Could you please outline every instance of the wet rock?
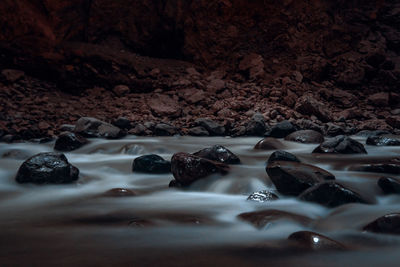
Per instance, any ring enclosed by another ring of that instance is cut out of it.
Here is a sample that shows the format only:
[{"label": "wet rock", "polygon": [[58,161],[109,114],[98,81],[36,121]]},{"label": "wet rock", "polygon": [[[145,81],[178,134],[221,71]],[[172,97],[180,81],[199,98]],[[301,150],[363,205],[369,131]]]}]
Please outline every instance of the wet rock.
[{"label": "wet rock", "polygon": [[227,164],[240,164],[240,159],[233,153],[228,149],[223,146],[219,145],[215,145],[210,148],[206,148],[192,154],[199,157],[208,159],[210,160],[219,162]]},{"label": "wet rock", "polygon": [[144,155],[134,159],[132,167],[132,171],[134,172],[155,173],[159,174],[162,173],[167,173],[171,172],[171,164],[170,162],[165,160],[160,156],[153,154],[149,154],[151,155]]},{"label": "wet rock", "polygon": [[269,150],[273,150],[280,149],[284,148],[284,147],[283,143],[279,140],[274,138],[268,137],[261,140],[255,145],[254,149]]},{"label": "wet rock", "polygon": [[134,196],[137,194],[131,190],[123,188],[114,188],[105,192],[103,195],[107,197],[127,197]]},{"label": "wet rock", "polygon": [[175,178],[180,184],[184,185],[188,185],[195,181],[199,179],[204,178],[212,174],[217,173],[225,174],[229,171],[229,166],[223,163],[213,161],[199,157],[186,153],[181,152],[173,155],[171,162],[171,170]]},{"label": "wet rock", "polygon": [[295,110],[300,113],[306,115],[313,115],[323,122],[328,122],[332,120],[331,114],[327,111],[327,106],[324,104],[315,99],[311,96],[307,95],[305,95],[299,98],[295,106]]},{"label": "wet rock", "polygon": [[193,136],[209,136],[209,132],[203,127],[199,126],[191,128],[190,128],[188,132],[188,135]]},{"label": "wet rock", "polygon": [[171,180],[168,186],[168,187],[173,188],[181,188],[184,186],[176,180]]},{"label": "wet rock", "polygon": [[290,122],[286,120],[283,121],[278,123],[274,126],[271,129],[271,130],[266,133],[265,136],[279,138],[283,138],[292,133],[293,132],[297,131],[296,130],[295,126]]},{"label": "wet rock", "polygon": [[327,136],[335,137],[341,135],[345,134],[346,132],[346,130],[342,127],[338,125],[331,123],[327,123],[326,126],[325,132]]},{"label": "wet rock", "polygon": [[350,167],[349,170],[353,171],[370,172],[379,173],[396,174],[400,174],[400,161],[395,159],[396,160],[391,160],[385,163],[379,163],[365,164],[355,165]]},{"label": "wet rock", "polygon": [[270,178],[279,192],[286,195],[292,195],[297,196],[305,190],[313,186],[326,180],[331,180],[335,179],[335,176],[329,172],[315,166],[296,162],[284,161],[276,161],[267,165],[266,170],[267,173]]},{"label": "wet rock", "polygon": [[259,113],[255,113],[252,118],[247,124],[245,128],[245,135],[252,136],[264,136],[267,126],[264,119],[263,115]]},{"label": "wet rock", "polygon": [[394,234],[400,234],[400,214],[398,213],[391,213],[393,214],[388,214],[381,217],[370,223],[363,228],[364,231],[375,232],[373,233]]},{"label": "wet rock", "polygon": [[55,143],[54,149],[60,151],[72,151],[81,147],[89,142],[87,139],[80,135],[75,133],[68,132],[64,132],[59,135]]},{"label": "wet rock", "polygon": [[154,130],[153,131],[156,136],[172,136],[176,134],[177,134],[177,129],[173,126],[169,124],[163,123],[158,123],[154,128]]},{"label": "wet rock", "polygon": [[249,196],[247,199],[248,200],[262,203],[263,202],[268,202],[279,199],[279,197],[275,194],[267,190],[261,190],[263,191],[254,192],[250,195]]},{"label": "wet rock", "polygon": [[115,126],[95,118],[89,117],[81,117],[76,123],[75,127],[74,132],[82,135],[86,137],[100,137],[104,138],[113,139],[119,138],[124,136],[125,132],[119,128]]},{"label": "wet rock", "polygon": [[320,234],[314,232],[308,231],[301,231],[293,233],[287,238],[301,248],[309,250],[317,251],[320,250],[344,250],[345,246],[342,244],[338,242]]},{"label": "wet rock", "polygon": [[213,136],[223,136],[225,133],[225,127],[214,121],[208,118],[200,118],[195,121],[195,122],[197,125],[202,127],[207,130],[210,135]]},{"label": "wet rock", "polygon": [[377,183],[378,185],[382,190],[385,194],[400,194],[400,181],[394,178],[388,177],[380,177]]},{"label": "wet rock", "polygon": [[250,223],[256,227],[260,229],[265,227],[269,224],[275,221],[280,220],[288,220],[292,221],[306,225],[310,223],[311,219],[305,216],[283,211],[271,209],[272,210],[264,210],[260,211],[250,212],[243,213],[238,215],[238,218],[245,221]]},{"label": "wet rock", "polygon": [[351,154],[362,153],[367,154],[367,152],[362,144],[355,140],[349,137],[341,135],[328,139],[321,144],[315,149],[314,149],[312,153],[330,153],[347,154]]},{"label": "wet rock", "polygon": [[296,162],[300,162],[300,160],[294,155],[288,152],[280,150],[273,152],[268,159],[268,164],[277,161],[285,161]]},{"label": "wet rock", "polygon": [[319,144],[323,142],[324,140],[324,138],[321,133],[318,132],[313,130],[301,130],[292,133],[285,137],[285,140],[290,141],[304,143],[315,143]]},{"label": "wet rock", "polygon": [[400,146],[400,139],[388,137],[386,136],[369,136],[366,141],[366,144],[370,145],[379,146]]},{"label": "wet rock", "polygon": [[74,166],[70,164],[64,154],[60,153],[47,152],[45,153],[40,153],[31,157],[24,162],[20,167],[17,173],[16,177],[16,181],[19,183],[51,184],[55,184],[70,183],[78,179],[79,175],[79,170]]},{"label": "wet rock", "polygon": [[382,93],[377,93],[372,95],[368,97],[368,103],[374,106],[388,106],[389,104],[389,94],[384,92],[380,92]]},{"label": "wet rock", "polygon": [[387,134],[391,134],[387,131],[379,130],[370,131],[372,130],[363,130],[359,132],[358,131],[357,136],[368,137],[366,138],[370,137],[383,135]]},{"label": "wet rock", "polygon": [[369,204],[369,202],[361,197],[359,194],[333,181],[328,182],[320,183],[308,189],[302,193],[299,197],[300,199],[305,201],[314,202],[331,208],[350,203],[362,203]]},{"label": "wet rock", "polygon": [[124,117],[119,117],[118,119],[113,122],[113,126],[114,125],[119,128],[129,130],[133,127],[132,126],[131,122],[128,118]]}]

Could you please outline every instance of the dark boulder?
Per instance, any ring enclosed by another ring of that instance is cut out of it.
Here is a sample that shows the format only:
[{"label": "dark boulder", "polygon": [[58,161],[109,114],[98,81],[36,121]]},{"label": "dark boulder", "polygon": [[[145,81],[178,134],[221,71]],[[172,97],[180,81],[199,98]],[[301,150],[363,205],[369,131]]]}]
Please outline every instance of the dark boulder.
[{"label": "dark boulder", "polygon": [[279,140],[275,138],[269,137],[268,137],[261,140],[255,145],[254,149],[267,150],[273,150],[280,149],[284,148],[284,147],[283,143]]},{"label": "dark boulder", "polygon": [[292,133],[296,131],[296,127],[290,122],[286,120],[283,121],[278,123],[271,128],[271,129],[264,135],[268,137],[283,138]]},{"label": "dark boulder", "polygon": [[369,204],[369,202],[362,197],[357,193],[333,181],[328,182],[320,183],[308,189],[302,193],[299,197],[300,199],[306,201],[313,202],[329,207],[335,207],[346,204],[351,203],[362,203]]},{"label": "dark boulder", "polygon": [[204,158],[214,161],[216,161],[227,164],[240,164],[240,159],[233,153],[228,149],[223,146],[219,145],[215,145],[210,148],[206,148],[194,153],[193,154],[193,155]]},{"label": "dark boulder", "polygon": [[390,160],[387,162],[378,163],[366,164],[355,165],[350,167],[349,170],[353,171],[370,172],[379,173],[396,174],[400,174],[400,161],[397,159],[392,159],[394,160]]},{"label": "dark boulder", "polygon": [[68,132],[64,132],[59,135],[55,143],[54,149],[60,151],[72,151],[81,147],[89,142],[87,139],[80,135],[75,133]]},{"label": "dark boulder", "polygon": [[209,136],[209,133],[204,127],[200,126],[195,126],[197,127],[190,128],[188,131],[188,135],[193,136]]},{"label": "dark boulder", "polygon": [[204,178],[212,174],[217,173],[225,174],[229,171],[229,166],[223,163],[213,161],[193,155],[186,153],[181,152],[174,154],[171,160],[171,170],[174,176],[175,180],[182,185],[188,185],[195,181],[199,179]]},{"label": "dark boulder", "polygon": [[279,197],[275,194],[267,190],[261,190],[263,191],[253,192],[247,199],[247,200],[252,201],[263,203],[264,202],[268,202],[279,199]]},{"label": "dark boulder", "polygon": [[320,234],[314,232],[308,231],[300,231],[291,234],[287,239],[291,241],[297,246],[302,249],[317,251],[320,250],[344,250],[345,246],[338,242]]},{"label": "dark boulder", "polygon": [[165,160],[160,156],[153,154],[149,154],[151,155],[145,155],[135,158],[133,162],[132,169],[133,172],[154,173],[167,173],[171,172],[171,164],[170,162]]},{"label": "dark boulder", "polygon": [[173,126],[169,124],[163,123],[158,123],[154,128],[154,130],[153,131],[156,136],[172,136],[178,133],[178,130]]},{"label": "dark boulder", "polygon": [[112,139],[116,139],[125,136],[125,132],[119,128],[113,125],[97,119],[90,117],[81,117],[76,123],[75,127],[74,132],[82,135],[86,137],[98,137]]},{"label": "dark boulder", "polygon": [[287,161],[296,162],[300,162],[300,160],[294,155],[288,152],[280,150],[273,152],[268,159],[268,164],[277,161]]},{"label": "dark boulder", "polygon": [[378,185],[382,190],[385,194],[400,194],[400,181],[396,179],[388,177],[380,177],[377,183]]},{"label": "dark boulder", "polygon": [[279,192],[286,195],[292,195],[297,196],[305,190],[313,186],[326,180],[331,180],[336,179],[334,175],[322,169],[315,166],[296,162],[284,161],[277,161],[267,165],[266,170],[270,178]]},{"label": "dark boulder", "polygon": [[362,153],[367,154],[367,152],[362,144],[355,140],[349,137],[341,135],[337,136],[329,139],[325,141],[316,148],[314,150],[312,153],[328,153],[349,154],[353,154]]},{"label": "dark boulder", "polygon": [[131,122],[128,118],[124,117],[121,117],[117,118],[113,123],[113,125],[119,128],[129,130],[133,127],[132,126]]},{"label": "dark boulder", "polygon": [[368,145],[381,146],[400,146],[400,139],[384,136],[380,135],[382,136],[369,136],[366,141],[367,146]]},{"label": "dark boulder", "polygon": [[208,118],[200,118],[195,121],[195,122],[197,125],[202,127],[208,131],[209,135],[214,136],[221,136],[225,135],[225,127],[214,121]]},{"label": "dark boulder", "polygon": [[257,114],[254,114],[251,120],[246,124],[245,129],[245,135],[250,136],[264,136],[265,132],[266,132],[267,126],[264,119],[263,115],[259,113],[255,113]]},{"label": "dark boulder", "polygon": [[324,138],[322,134],[316,131],[312,130],[301,130],[292,133],[285,137],[285,140],[290,141],[304,143],[310,143],[319,144],[323,142],[324,140]]},{"label": "dark boulder", "polygon": [[70,164],[64,154],[60,153],[47,152],[45,153],[40,153],[31,157],[24,162],[20,167],[17,173],[16,177],[16,181],[20,183],[50,184],[55,184],[70,183],[77,180],[79,177],[79,170],[74,166]]},{"label": "dark boulder", "polygon": [[250,212],[242,213],[238,215],[238,218],[245,221],[250,223],[259,229],[263,228],[267,225],[275,221],[285,219],[283,220],[288,220],[296,222],[305,225],[309,224],[311,221],[311,219],[305,216],[283,211],[271,209],[272,210],[266,210]]},{"label": "dark boulder", "polygon": [[394,213],[392,214],[388,214],[381,217],[370,223],[363,228],[363,230],[376,233],[391,234],[400,234],[400,214],[398,213]]}]

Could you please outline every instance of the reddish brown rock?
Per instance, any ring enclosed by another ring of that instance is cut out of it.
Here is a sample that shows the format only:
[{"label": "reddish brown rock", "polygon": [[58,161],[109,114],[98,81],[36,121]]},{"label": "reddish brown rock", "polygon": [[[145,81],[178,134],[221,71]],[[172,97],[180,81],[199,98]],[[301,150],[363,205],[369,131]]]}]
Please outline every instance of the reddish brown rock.
[{"label": "reddish brown rock", "polygon": [[160,95],[158,94],[148,100],[148,104],[151,109],[156,115],[163,116],[168,116],[175,117],[180,115],[181,113],[181,109],[179,103],[168,95]]}]

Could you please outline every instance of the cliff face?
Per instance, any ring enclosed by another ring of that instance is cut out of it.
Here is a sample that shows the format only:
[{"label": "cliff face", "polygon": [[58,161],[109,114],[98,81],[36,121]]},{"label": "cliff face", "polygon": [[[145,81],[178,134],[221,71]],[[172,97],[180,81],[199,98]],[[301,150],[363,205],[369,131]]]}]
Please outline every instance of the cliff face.
[{"label": "cliff face", "polygon": [[[270,79],[294,70],[299,71],[306,80],[319,82],[329,80],[345,88],[365,86],[372,90],[394,90],[399,84],[400,31],[400,4],[396,1],[334,1],[328,0],[298,1],[256,0],[252,1],[238,0],[165,0],[161,1],[147,0],[76,0],[68,1],[46,0],[3,0],[0,4],[0,42],[3,56],[2,67],[16,67],[40,74],[41,67],[47,73],[52,73],[56,80],[78,79],[85,86],[89,86],[92,78],[100,76],[100,80],[113,84],[118,82],[133,83],[131,78],[106,77],[84,68],[84,62],[90,65],[108,65],[107,60],[111,58],[120,69],[135,69],[136,75],[152,67],[133,59],[123,63],[120,59],[137,54],[144,56],[184,60],[200,65],[206,70],[221,69],[232,75],[238,73],[243,74],[245,79],[250,77],[239,68],[242,58],[254,53],[264,65],[263,72],[257,78]],[[73,65],[79,74],[73,72],[69,65]],[[125,54],[119,56],[122,50]]]}]

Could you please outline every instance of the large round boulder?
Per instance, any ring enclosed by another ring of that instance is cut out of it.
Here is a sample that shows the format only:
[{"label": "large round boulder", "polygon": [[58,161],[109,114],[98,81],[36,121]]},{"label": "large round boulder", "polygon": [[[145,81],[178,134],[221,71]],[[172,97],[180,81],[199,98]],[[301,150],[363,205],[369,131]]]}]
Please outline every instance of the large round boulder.
[{"label": "large round boulder", "polygon": [[171,171],[176,181],[181,185],[188,185],[194,182],[199,179],[204,178],[212,174],[217,173],[226,174],[229,168],[229,166],[223,163],[213,161],[190,154],[182,152],[174,154],[171,160]]},{"label": "large round boulder", "polygon": [[20,167],[17,173],[16,177],[16,181],[20,183],[50,184],[57,184],[70,183],[77,180],[79,176],[79,170],[74,166],[70,164],[64,154],[51,152],[46,152],[35,155],[26,160]]},{"label": "large round boulder", "polygon": [[133,172],[154,173],[169,173],[171,170],[171,162],[167,161],[160,156],[153,154],[149,154],[151,155],[145,155],[138,157],[133,161],[132,170]]},{"label": "large round boulder", "polygon": [[342,135],[340,135],[329,139],[325,141],[316,148],[314,149],[312,153],[327,153],[348,154],[355,154],[360,153],[367,154],[367,152],[362,144],[355,140],[349,137]]},{"label": "large round boulder", "polygon": [[286,195],[292,195],[296,196],[300,194],[305,190],[313,186],[326,180],[331,180],[335,179],[335,176],[327,171],[315,166],[301,163],[297,162],[285,161],[276,161],[267,165],[266,170],[270,178],[279,192]]}]

